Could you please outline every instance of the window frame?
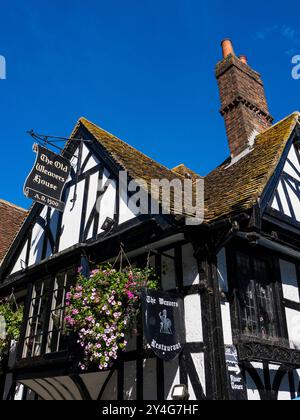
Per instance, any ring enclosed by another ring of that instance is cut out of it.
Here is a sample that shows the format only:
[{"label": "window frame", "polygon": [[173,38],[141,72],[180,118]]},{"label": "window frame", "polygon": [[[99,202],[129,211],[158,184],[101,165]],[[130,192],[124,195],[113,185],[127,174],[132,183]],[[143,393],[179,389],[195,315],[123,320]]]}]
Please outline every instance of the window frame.
[{"label": "window frame", "polygon": [[[279,262],[280,255],[260,246],[253,247],[241,240],[237,240],[226,247],[226,253],[228,277],[229,286],[228,299],[231,304],[231,311],[232,329],[234,341],[237,344],[241,342],[252,340],[268,344],[272,343],[281,344],[288,347],[288,335],[283,294]],[[276,321],[276,328],[278,333],[278,337],[269,337],[263,338],[258,334],[247,335],[242,329],[242,311],[240,303],[240,292],[241,288],[238,282],[236,274],[238,268],[237,257],[237,252],[242,252],[249,256],[252,261],[256,258],[266,262],[269,276],[275,280],[272,281],[274,292],[274,304]]]},{"label": "window frame", "polygon": [[[72,264],[64,268],[57,269],[56,274],[42,276],[29,283],[27,291],[26,305],[24,313],[24,318],[19,345],[17,359],[18,362],[25,363],[30,360],[36,360],[48,358],[51,358],[51,355],[65,354],[68,350],[59,350],[55,352],[47,352],[48,341],[48,337],[51,332],[50,327],[52,307],[53,307],[56,279],[60,273],[64,273],[65,279],[67,274],[73,271],[75,280],[76,276],[76,265]],[[42,333],[38,336],[42,336],[40,354],[35,356],[34,354],[28,355],[27,351],[29,349],[25,349],[26,343],[26,339],[30,337],[28,336],[29,326],[29,321],[34,318],[31,316],[32,310],[32,301],[36,299],[33,295],[35,291],[35,285],[39,282],[43,282],[47,280],[50,280],[47,303],[45,309],[44,327]],[[67,289],[64,288],[64,303]],[[65,310],[65,304],[61,309]]]}]

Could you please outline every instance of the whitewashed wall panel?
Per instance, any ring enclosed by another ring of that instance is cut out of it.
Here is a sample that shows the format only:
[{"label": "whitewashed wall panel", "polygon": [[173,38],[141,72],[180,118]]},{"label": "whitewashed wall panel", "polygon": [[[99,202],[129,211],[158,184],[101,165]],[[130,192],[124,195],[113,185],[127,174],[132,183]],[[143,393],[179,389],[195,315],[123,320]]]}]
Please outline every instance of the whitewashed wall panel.
[{"label": "whitewashed wall panel", "polygon": [[[230,304],[224,294],[221,301],[221,313],[223,334],[224,344],[227,345],[233,345],[232,331],[231,318],[230,308]],[[226,259],[226,251],[224,247],[217,255],[217,267],[218,275],[219,289],[221,293],[227,293],[229,289],[228,284],[227,264]]]},{"label": "whitewashed wall panel", "polygon": [[300,312],[292,309],[286,308],[286,316],[288,332],[289,340],[291,349],[295,349],[300,350]]},{"label": "whitewashed wall panel", "polygon": [[199,294],[193,294],[185,297],[184,300],[185,316],[186,338],[187,343],[192,342],[203,342],[202,314],[201,307],[201,299]]},{"label": "whitewashed wall panel", "polygon": [[225,301],[221,303],[221,314],[222,320],[223,334],[224,344],[227,345],[232,345],[233,343],[232,332],[231,321],[230,306],[229,302]]},{"label": "whitewashed wall panel", "polygon": [[[43,247],[44,235],[44,229],[37,223],[36,222],[32,231],[32,236],[30,248],[29,261],[29,266],[33,265],[41,260]],[[41,218],[46,219],[47,209],[47,207],[44,207],[40,215]]]},{"label": "whitewashed wall panel", "polygon": [[291,149],[286,160],[281,178],[275,191],[273,199],[271,203],[271,208],[291,218],[296,222],[300,222],[300,192],[299,188],[300,182],[300,155],[295,145],[292,145]]},{"label": "whitewashed wall panel", "polygon": [[[192,353],[191,356],[198,376],[203,390],[204,394],[206,394],[206,383],[205,362],[205,358],[203,353]],[[188,375],[188,388],[191,401],[192,400],[197,400],[194,390],[191,383],[190,377]]]},{"label": "whitewashed wall panel", "polygon": [[295,302],[300,303],[299,287],[298,284],[297,273],[295,264],[288,262],[289,261],[280,260],[280,265],[282,285],[284,298]]},{"label": "whitewashed wall panel", "polygon": [[85,181],[82,181],[77,184],[77,198],[75,204],[71,202],[74,196],[75,185],[69,189],[67,196],[66,205],[62,221],[62,227],[63,231],[60,240],[59,251],[62,251],[78,243],[79,242],[80,228],[81,219],[82,211],[82,206],[84,191]]},{"label": "whitewashed wall panel", "polygon": [[[110,178],[112,177],[109,172],[106,168],[103,173],[103,178],[102,187],[103,189],[105,185],[109,185],[107,189],[101,200],[100,209],[100,214],[98,232],[99,234],[103,232],[101,228],[104,222],[107,217],[114,219],[116,208],[116,201],[117,197],[116,186],[116,181]],[[110,181],[108,184],[108,179]]]},{"label": "whitewashed wall panel", "polygon": [[187,244],[182,247],[182,251],[183,273],[183,285],[186,286],[190,286],[199,284],[199,272],[198,265],[197,261],[194,256],[194,250],[192,245],[191,244]]},{"label": "whitewashed wall panel", "polygon": [[83,143],[82,153],[82,157],[81,161],[82,165],[81,166],[85,165],[83,169],[83,173],[87,172],[88,170],[92,169],[97,166],[100,162],[99,161],[94,155],[89,157],[89,158],[86,164],[86,159],[88,158],[90,151],[88,147],[84,144]]},{"label": "whitewashed wall panel", "polygon": [[23,268],[25,268],[26,255],[27,253],[28,240],[27,240],[24,245],[20,254],[18,257],[16,262],[12,270],[11,274],[15,273],[19,271]]},{"label": "whitewashed wall panel", "polygon": [[[96,203],[97,199],[97,191],[99,187],[99,175],[97,171],[96,173],[91,175],[89,179],[89,191],[88,195],[86,213],[85,223],[85,227],[86,229],[87,225],[89,218]],[[93,237],[93,234],[94,222],[93,220],[89,229],[86,239],[89,239]]]}]

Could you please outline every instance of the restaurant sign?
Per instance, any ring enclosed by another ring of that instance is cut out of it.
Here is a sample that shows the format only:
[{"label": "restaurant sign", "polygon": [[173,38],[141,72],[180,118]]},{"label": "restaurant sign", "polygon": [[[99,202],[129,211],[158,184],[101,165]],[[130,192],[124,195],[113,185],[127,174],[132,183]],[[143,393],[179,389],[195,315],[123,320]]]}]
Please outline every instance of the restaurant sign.
[{"label": "restaurant sign", "polygon": [[175,359],[181,352],[185,344],[185,334],[184,311],[184,307],[183,300],[180,296],[159,291],[150,290],[146,289],[142,294],[143,315],[144,335],[155,355],[164,360],[169,361]]},{"label": "restaurant sign", "polygon": [[65,205],[61,200],[63,191],[71,170],[71,164],[63,157],[41,146],[34,144],[33,149],[37,154],[35,163],[33,168],[26,180],[24,187],[24,192],[25,196],[34,200],[35,201],[55,209],[62,212],[64,211]]}]

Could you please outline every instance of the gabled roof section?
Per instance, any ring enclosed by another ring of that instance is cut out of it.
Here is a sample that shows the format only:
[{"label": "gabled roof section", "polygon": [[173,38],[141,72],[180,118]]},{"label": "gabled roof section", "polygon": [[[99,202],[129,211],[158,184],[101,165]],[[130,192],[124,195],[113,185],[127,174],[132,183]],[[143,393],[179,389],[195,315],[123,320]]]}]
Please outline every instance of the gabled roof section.
[{"label": "gabled roof section", "polygon": [[27,215],[27,211],[26,210],[6,201],[0,199],[0,263],[1,263],[14,239],[19,230]]},{"label": "gabled roof section", "polygon": [[[117,164],[118,163],[124,170],[127,170],[130,176],[135,179],[143,179],[150,185],[151,179],[163,179],[174,180],[174,172],[150,158],[123,141],[116,137],[84,118],[80,118],[78,122],[80,124],[81,123],[106,150]],[[177,177],[182,178],[181,174],[177,174]]]},{"label": "gabled roof section", "polygon": [[209,174],[205,179],[205,193],[206,213],[205,220],[209,222],[227,217],[249,209],[255,205],[259,200],[276,169],[280,161],[283,152],[299,120],[300,113],[296,112],[291,115],[257,136],[252,150],[237,162],[230,166],[230,160],[226,161],[220,166]]},{"label": "gabled roof section", "polygon": [[185,178],[189,179],[196,180],[201,178],[201,176],[183,164],[181,164],[172,169],[172,170],[176,175],[180,175]]}]

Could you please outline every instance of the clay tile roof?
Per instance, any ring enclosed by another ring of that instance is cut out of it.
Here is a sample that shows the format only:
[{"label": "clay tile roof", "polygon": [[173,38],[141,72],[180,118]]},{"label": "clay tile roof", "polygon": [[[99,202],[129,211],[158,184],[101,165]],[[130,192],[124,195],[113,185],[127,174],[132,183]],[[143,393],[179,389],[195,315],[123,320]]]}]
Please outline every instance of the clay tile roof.
[{"label": "clay tile roof", "polygon": [[[230,158],[205,177],[205,221],[209,223],[248,210],[257,203],[274,172],[279,162],[285,147],[300,117],[299,113],[295,112],[256,137],[255,144],[251,151],[232,165]],[[163,179],[174,180],[174,174],[181,180],[190,176],[194,182],[201,177],[193,171],[182,164],[171,170],[153,160],[121,140],[84,118],[80,118],[77,125],[73,131],[73,135],[81,123],[105,149],[117,163],[135,179],[143,179],[150,185],[151,179]]]},{"label": "clay tile roof", "polygon": [[84,118],[80,118],[79,122],[81,122],[88,130],[100,143],[108,152],[112,157],[123,169],[128,171],[129,175],[136,179],[141,179],[146,180],[148,184],[153,178],[158,179],[163,179],[174,180],[174,173],[164,166],[155,161],[121,140]]},{"label": "clay tile roof", "polygon": [[205,179],[205,191],[206,195],[205,199],[206,215],[205,219],[209,222],[247,210],[257,203],[274,172],[279,162],[285,147],[299,119],[299,113],[294,113],[270,128],[256,137],[255,145],[251,151],[237,162],[230,166],[230,160],[226,161],[219,167],[210,173]]},{"label": "clay tile roof", "polygon": [[196,180],[202,178],[197,173],[187,167],[183,164],[181,164],[172,169],[172,172],[176,173],[178,176],[178,174],[185,178]]},{"label": "clay tile roof", "polygon": [[7,252],[10,246],[21,226],[27,214],[27,211],[10,203],[0,199],[0,264]]}]

